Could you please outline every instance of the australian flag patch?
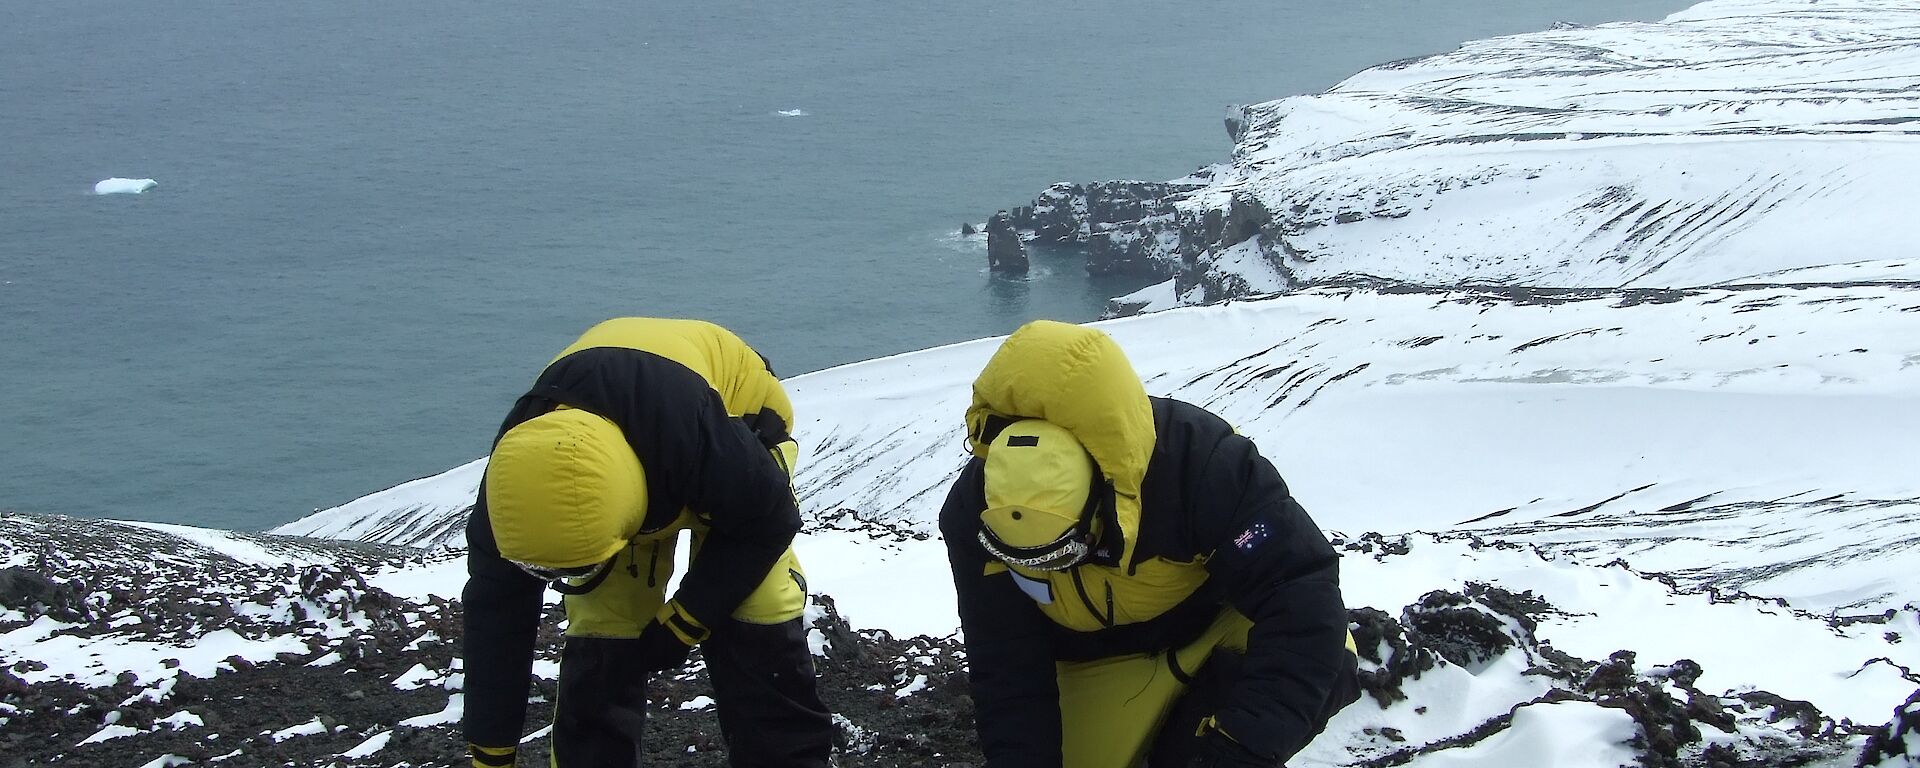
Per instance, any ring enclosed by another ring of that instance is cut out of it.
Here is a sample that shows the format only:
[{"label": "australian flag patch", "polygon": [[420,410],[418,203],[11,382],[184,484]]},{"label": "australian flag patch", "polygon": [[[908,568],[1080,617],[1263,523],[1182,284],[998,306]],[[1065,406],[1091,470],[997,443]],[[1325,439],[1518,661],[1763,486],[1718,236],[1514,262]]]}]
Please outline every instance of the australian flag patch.
[{"label": "australian flag patch", "polygon": [[1267,523],[1263,521],[1257,521],[1235,537],[1233,543],[1236,548],[1242,551],[1250,551],[1266,540],[1270,535],[1270,529]]}]

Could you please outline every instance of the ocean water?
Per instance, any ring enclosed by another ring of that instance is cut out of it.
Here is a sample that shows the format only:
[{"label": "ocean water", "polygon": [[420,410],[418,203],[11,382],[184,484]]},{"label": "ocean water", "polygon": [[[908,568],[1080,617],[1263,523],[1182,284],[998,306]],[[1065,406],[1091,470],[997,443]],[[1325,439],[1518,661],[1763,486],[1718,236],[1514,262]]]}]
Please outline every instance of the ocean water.
[{"label": "ocean water", "polygon": [[[1061,180],[1168,179],[1228,156],[1224,107],[1323,89],[1367,66],[1556,23],[1659,18],[1683,6],[1678,0],[1389,2],[992,0],[947,4],[838,0],[779,4],[666,0],[539,5],[485,1],[78,1],[12,4],[0,33],[0,509],[259,529],[482,456],[504,410],[551,354],[596,320],[623,314],[695,316],[723,323],[757,345],[783,375],[1004,332],[1033,317],[1085,321],[1136,282],[1089,279],[1069,254],[1041,254],[1026,281],[987,276],[983,241],[956,232]],[[142,195],[92,195],[93,183],[111,177],[155,178],[160,186]]]}]

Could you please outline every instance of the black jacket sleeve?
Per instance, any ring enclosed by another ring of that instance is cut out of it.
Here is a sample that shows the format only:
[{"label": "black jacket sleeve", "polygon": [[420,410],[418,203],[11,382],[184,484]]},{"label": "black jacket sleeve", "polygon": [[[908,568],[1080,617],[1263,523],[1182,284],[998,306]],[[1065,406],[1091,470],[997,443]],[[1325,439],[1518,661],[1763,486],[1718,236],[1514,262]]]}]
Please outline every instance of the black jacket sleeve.
[{"label": "black jacket sleeve", "polygon": [[952,569],[966,650],[980,746],[989,768],[1057,768],[1061,763],[1061,719],[1049,621],[1004,571],[987,576],[984,569],[993,561],[977,541],[981,511],[985,508],[980,460],[970,462],[952,488],[939,518]]},{"label": "black jacket sleeve", "polygon": [[1190,498],[1211,500],[1219,506],[1194,515],[1189,533],[1196,551],[1212,551],[1207,567],[1228,601],[1253,622],[1242,675],[1216,720],[1227,734],[1257,754],[1283,761],[1302,748],[1319,728],[1319,718],[1346,663],[1347,616],[1338,581],[1338,556],[1305,510],[1294,500],[1278,472],[1248,439],[1229,432],[1216,441],[1196,473]]},{"label": "black jacket sleeve", "polygon": [[463,731],[469,744],[501,748],[516,745],[522,735],[537,632],[541,618],[544,583],[524,573],[500,556],[486,515],[484,483],[467,525],[469,578],[462,593],[464,694]]},{"label": "black jacket sleeve", "polygon": [[719,399],[709,391],[699,402],[694,431],[697,436],[688,459],[693,480],[687,505],[709,525],[709,535],[691,564],[674,599],[696,620],[710,628],[729,617],[738,605],[760,584],[799,531],[801,522],[788,474],[754,432],[741,421],[728,415]]}]

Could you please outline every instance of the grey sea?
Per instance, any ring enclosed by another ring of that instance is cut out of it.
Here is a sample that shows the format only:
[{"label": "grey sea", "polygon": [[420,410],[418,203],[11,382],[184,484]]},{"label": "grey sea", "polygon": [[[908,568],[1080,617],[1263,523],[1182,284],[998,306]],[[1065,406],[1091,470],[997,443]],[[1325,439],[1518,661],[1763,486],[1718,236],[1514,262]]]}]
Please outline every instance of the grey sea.
[{"label": "grey sea", "polygon": [[[704,317],[736,329],[788,374],[1009,331],[1027,318],[1094,319],[1107,298],[1142,286],[1089,279],[1068,254],[1042,254],[1028,280],[990,278],[981,241],[957,235],[960,225],[1026,201],[1054,180],[1170,179],[1228,156],[1224,107],[1320,90],[1371,64],[1450,49],[1464,40],[1573,23],[1659,18],[1684,6],[1680,0],[1265,1],[1242,0],[907,3],[876,0],[528,3],[334,0],[69,0],[9,4],[0,27],[0,509],[256,530],[484,455],[503,410],[552,354],[596,320],[627,314]],[[151,177],[159,186],[141,195],[93,195],[97,180]]]}]

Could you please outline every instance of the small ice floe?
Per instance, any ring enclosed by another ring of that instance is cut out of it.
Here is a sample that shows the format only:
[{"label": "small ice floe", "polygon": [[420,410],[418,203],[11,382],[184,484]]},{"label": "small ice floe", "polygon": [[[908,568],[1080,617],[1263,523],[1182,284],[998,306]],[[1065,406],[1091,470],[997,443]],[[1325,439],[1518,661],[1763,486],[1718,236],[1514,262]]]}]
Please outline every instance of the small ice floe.
[{"label": "small ice floe", "polygon": [[809,116],[810,113],[802,109],[791,109],[789,110],[779,110],[775,112],[776,115],[788,117],[794,117]]},{"label": "small ice floe", "polygon": [[122,194],[138,194],[157,186],[157,182],[152,179],[134,179],[114,177],[97,182],[94,188],[95,195]]}]

